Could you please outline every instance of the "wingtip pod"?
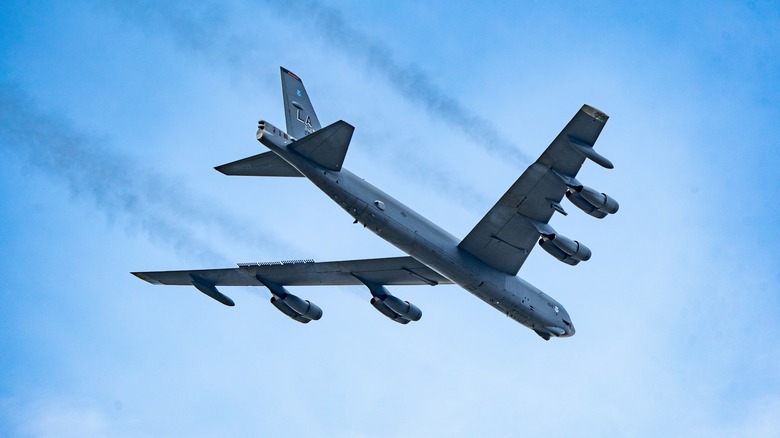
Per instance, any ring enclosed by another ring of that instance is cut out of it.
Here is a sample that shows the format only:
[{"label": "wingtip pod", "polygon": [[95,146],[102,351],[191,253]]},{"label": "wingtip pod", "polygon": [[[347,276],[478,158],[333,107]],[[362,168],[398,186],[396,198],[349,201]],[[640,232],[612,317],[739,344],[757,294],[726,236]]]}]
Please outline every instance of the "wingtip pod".
[{"label": "wingtip pod", "polygon": [[189,274],[192,280],[192,285],[197,289],[206,295],[227,306],[231,306],[231,307],[235,305],[234,301],[230,298],[218,291],[214,284],[203,278],[193,274]]},{"label": "wingtip pod", "polygon": [[[589,141],[583,141],[570,135],[568,135],[568,144],[577,152],[586,158],[608,169],[612,169],[615,167],[610,160],[596,152],[593,147],[593,142]],[[603,112],[585,103],[579,111],[603,125],[607,122],[609,116]]]},{"label": "wingtip pod", "polygon": [[607,169],[613,169],[614,167],[611,161],[594,150],[593,146],[586,144],[579,140],[570,136],[568,139],[569,144],[573,149],[586,158]]}]

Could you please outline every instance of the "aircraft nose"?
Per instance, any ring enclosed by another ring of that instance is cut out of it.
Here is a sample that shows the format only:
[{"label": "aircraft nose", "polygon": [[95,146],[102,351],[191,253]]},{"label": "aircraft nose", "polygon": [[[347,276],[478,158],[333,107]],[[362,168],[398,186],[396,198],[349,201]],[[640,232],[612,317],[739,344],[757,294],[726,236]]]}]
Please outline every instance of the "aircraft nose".
[{"label": "aircraft nose", "polygon": [[567,337],[569,337],[574,335],[576,331],[573,325],[569,320],[563,318],[565,334],[562,336]]}]

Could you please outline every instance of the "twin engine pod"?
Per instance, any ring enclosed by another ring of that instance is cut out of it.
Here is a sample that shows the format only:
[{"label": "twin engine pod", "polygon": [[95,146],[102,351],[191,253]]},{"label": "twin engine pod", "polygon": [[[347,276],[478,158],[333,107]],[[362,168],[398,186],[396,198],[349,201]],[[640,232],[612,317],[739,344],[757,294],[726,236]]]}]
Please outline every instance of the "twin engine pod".
[{"label": "twin engine pod", "polygon": [[618,202],[604,193],[599,192],[589,187],[583,185],[575,178],[562,173],[554,169],[550,169],[568,188],[566,196],[572,203],[586,213],[599,219],[603,218],[608,214],[613,214],[617,212],[619,208]]},{"label": "twin engine pod", "polygon": [[411,321],[420,321],[422,313],[418,307],[408,301],[404,301],[392,295],[383,285],[366,280],[354,274],[352,274],[368,287],[372,295],[370,303],[373,307],[389,319],[401,324],[407,324]]},{"label": "twin engine pod", "polygon": [[545,251],[560,261],[570,265],[576,265],[581,261],[586,261],[590,259],[592,254],[591,250],[584,245],[559,234],[547,223],[542,223],[526,217],[526,219],[531,225],[535,227],[541,237],[538,243]]},{"label": "twin engine pod", "polygon": [[[618,202],[609,196],[583,185],[575,178],[562,173],[554,169],[550,169],[568,188],[565,195],[572,203],[587,214],[600,219],[617,212],[619,208]],[[580,262],[589,260],[592,254],[586,246],[556,233],[549,225],[530,221],[537,229],[541,236],[538,243],[544,250],[560,261],[573,266]],[[588,158],[594,159],[597,154],[574,140],[570,139],[572,146]],[[611,163],[600,155],[595,158],[604,160],[598,164],[608,168],[612,168]],[[558,204],[553,204],[553,208],[564,213]]]},{"label": "twin engine pod", "polygon": [[592,216],[600,219],[605,217],[609,214],[613,214],[617,212],[619,208],[618,202],[604,193],[601,193],[587,186],[575,186],[568,189],[565,196],[576,206],[586,213]]},{"label": "twin engine pod", "polygon": [[421,310],[416,306],[408,301],[404,301],[392,295],[382,286],[385,290],[385,294],[380,296],[373,296],[370,301],[372,306],[385,316],[392,320],[401,324],[406,324],[412,321],[417,321],[421,318],[422,314]]},{"label": "twin engine pod", "polygon": [[592,254],[591,250],[583,244],[558,234],[542,234],[539,244],[545,251],[557,259],[572,266],[576,265],[581,261],[586,261],[590,259]]},{"label": "twin engine pod", "polygon": [[304,300],[292,294],[283,286],[263,280],[258,275],[256,278],[271,291],[272,295],[270,302],[275,307],[284,314],[294,320],[305,324],[313,320],[318,320],[322,317],[323,313],[321,308],[308,300]]},{"label": "twin engine pod", "polygon": [[[284,314],[294,320],[305,324],[313,320],[319,320],[324,313],[321,308],[308,300],[304,300],[292,294],[283,286],[263,279],[259,276],[255,277],[272,292],[270,303]],[[372,306],[385,316],[392,320],[401,324],[406,324],[412,321],[421,320],[422,312],[417,306],[393,296],[383,285],[371,282],[354,275],[368,287],[372,295],[370,302]]]},{"label": "twin engine pod", "polygon": [[315,304],[288,293],[284,297],[280,298],[274,294],[271,298],[270,303],[284,314],[294,320],[305,324],[313,320],[319,320],[323,313],[320,307]]}]

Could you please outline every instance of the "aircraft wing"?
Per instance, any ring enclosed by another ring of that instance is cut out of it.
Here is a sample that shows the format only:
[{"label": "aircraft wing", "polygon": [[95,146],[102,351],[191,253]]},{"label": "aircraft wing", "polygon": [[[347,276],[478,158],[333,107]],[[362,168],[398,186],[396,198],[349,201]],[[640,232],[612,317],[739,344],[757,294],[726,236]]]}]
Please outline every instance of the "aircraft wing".
[{"label": "aircraft wing", "polygon": [[264,286],[257,277],[269,282],[285,286],[352,285],[364,285],[353,274],[375,283],[385,285],[425,285],[452,284],[452,282],[413,258],[403,257],[327,262],[295,261],[239,264],[237,268],[174,271],[136,272],[131,273],[141,279],[153,284],[176,285],[193,285],[193,277],[216,286]]},{"label": "aircraft wing", "polygon": [[593,146],[608,119],[607,115],[585,104],[536,161],[517,180],[458,246],[494,268],[511,275],[516,275],[540,236],[540,229],[545,227],[556,210],[561,209],[560,203],[568,188],[565,179],[575,177],[587,157],[605,167],[611,168],[612,164],[593,150]]}]

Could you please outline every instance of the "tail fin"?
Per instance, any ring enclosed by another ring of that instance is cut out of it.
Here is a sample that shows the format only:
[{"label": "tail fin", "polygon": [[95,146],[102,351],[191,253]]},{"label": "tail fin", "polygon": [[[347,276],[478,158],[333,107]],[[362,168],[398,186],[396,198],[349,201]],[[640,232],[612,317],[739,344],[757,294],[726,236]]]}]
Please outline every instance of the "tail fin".
[{"label": "tail fin", "polygon": [[322,129],[307,93],[300,78],[296,75],[283,67],[280,67],[281,71],[283,96],[287,129],[287,133],[296,139],[301,139],[305,136],[312,133],[317,130]]}]

